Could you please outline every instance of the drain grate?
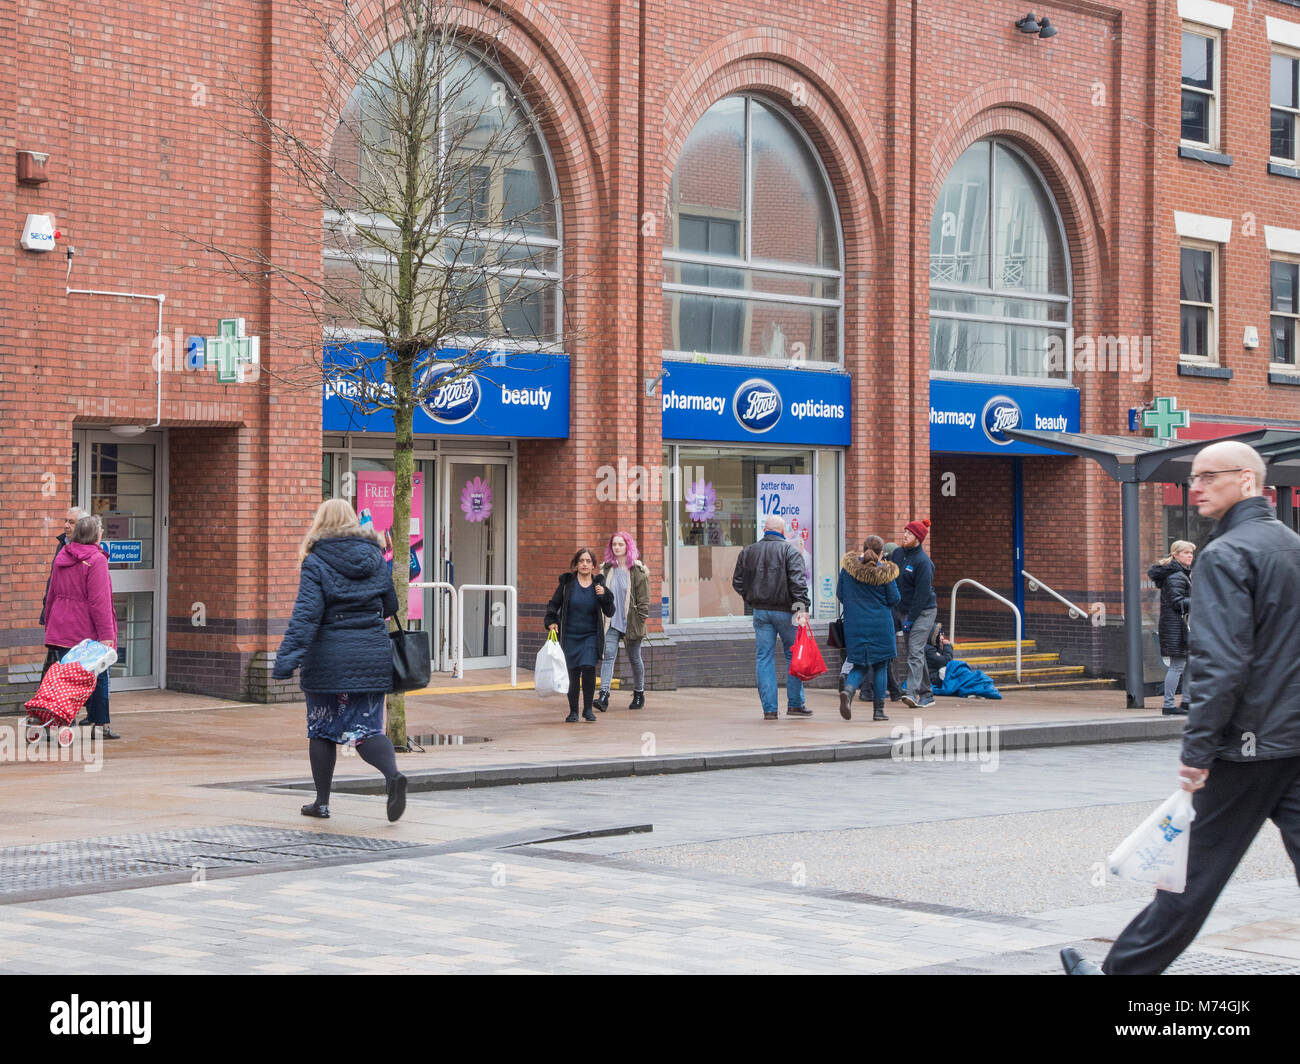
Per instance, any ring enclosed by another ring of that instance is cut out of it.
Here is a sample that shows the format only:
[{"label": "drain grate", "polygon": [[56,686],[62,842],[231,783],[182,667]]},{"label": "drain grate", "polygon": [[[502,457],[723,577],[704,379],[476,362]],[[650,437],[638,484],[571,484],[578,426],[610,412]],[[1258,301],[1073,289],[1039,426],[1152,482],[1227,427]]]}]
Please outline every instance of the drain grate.
[{"label": "drain grate", "polygon": [[425,747],[432,746],[463,745],[492,742],[489,737],[458,734],[435,733],[435,734],[414,735],[409,738],[420,745]]},{"label": "drain grate", "polygon": [[198,868],[232,868],[296,863],[308,859],[330,859],[353,856],[361,860],[377,852],[410,849],[418,844],[383,839],[233,825],[226,827],[133,834],[0,849],[0,895],[60,890],[180,872],[189,873]]},{"label": "drain grate", "polygon": [[1169,975],[1300,975],[1300,966],[1210,953],[1190,951],[1182,955],[1165,973]]}]

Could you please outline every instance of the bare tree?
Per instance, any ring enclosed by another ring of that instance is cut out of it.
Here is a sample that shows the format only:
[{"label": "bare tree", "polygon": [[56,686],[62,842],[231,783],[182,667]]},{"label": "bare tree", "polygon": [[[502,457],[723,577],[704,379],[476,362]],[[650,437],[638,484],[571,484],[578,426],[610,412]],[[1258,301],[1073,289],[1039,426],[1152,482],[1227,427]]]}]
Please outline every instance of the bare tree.
[{"label": "bare tree", "polygon": [[[518,350],[549,350],[558,336],[560,279],[554,191],[525,87],[506,82],[496,51],[507,23],[492,2],[470,9],[448,0],[392,0],[381,18],[379,5],[303,1],[303,17],[319,28],[320,48],[312,60],[323,93],[324,129],[294,128],[253,92],[240,92],[275,172],[322,208],[320,228],[301,237],[321,248],[320,268],[293,269],[256,247],[237,249],[196,240],[247,280],[270,287],[314,329],[307,374],[290,365],[261,367],[263,373],[320,387],[323,379],[363,415],[391,410],[394,423],[393,575],[403,624],[407,621],[415,410],[452,393],[457,382]],[[388,734],[399,749],[407,744],[404,697],[395,694],[390,700]]]}]

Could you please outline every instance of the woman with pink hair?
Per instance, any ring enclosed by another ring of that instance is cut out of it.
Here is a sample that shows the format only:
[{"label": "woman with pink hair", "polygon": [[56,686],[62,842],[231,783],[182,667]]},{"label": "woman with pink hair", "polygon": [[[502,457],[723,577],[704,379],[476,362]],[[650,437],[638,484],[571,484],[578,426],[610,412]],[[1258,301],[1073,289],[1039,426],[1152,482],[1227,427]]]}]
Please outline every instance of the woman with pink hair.
[{"label": "woman with pink hair", "polygon": [[605,584],[611,591],[615,607],[613,616],[606,620],[605,646],[601,674],[601,691],[594,704],[602,713],[607,710],[619,640],[623,640],[632,670],[633,698],[628,708],[634,710],[644,707],[644,668],[641,655],[641,643],[644,638],[649,610],[649,570],[640,559],[635,540],[628,532],[619,530],[612,534],[607,545],[602,573]]}]

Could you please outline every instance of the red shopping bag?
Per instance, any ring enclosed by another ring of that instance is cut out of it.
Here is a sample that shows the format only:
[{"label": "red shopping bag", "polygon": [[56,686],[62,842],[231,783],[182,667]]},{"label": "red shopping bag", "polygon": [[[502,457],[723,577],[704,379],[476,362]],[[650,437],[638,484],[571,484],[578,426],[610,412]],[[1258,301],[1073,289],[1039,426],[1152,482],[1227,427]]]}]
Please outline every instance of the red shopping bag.
[{"label": "red shopping bag", "polygon": [[799,628],[793,648],[789,674],[801,681],[807,681],[827,671],[827,667],[818,647],[807,626],[799,626]]}]

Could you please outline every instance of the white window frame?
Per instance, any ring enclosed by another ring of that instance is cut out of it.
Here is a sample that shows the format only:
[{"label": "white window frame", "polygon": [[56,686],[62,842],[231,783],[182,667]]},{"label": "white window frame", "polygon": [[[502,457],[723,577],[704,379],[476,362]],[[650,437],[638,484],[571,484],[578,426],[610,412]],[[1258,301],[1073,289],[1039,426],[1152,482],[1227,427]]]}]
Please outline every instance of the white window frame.
[{"label": "white window frame", "polygon": [[[1270,51],[1270,92],[1269,101],[1270,161],[1283,165],[1294,166],[1300,164],[1300,107],[1278,107],[1272,104],[1271,93],[1271,66],[1274,55],[1300,61],[1300,51],[1275,44]],[[1272,110],[1283,110],[1291,115],[1293,128],[1292,137],[1294,156],[1288,157],[1272,156],[1271,151],[1271,114]]]},{"label": "white window frame", "polygon": [[[1180,292],[1179,305],[1180,345],[1179,360],[1186,363],[1201,365],[1219,365],[1219,344],[1218,340],[1219,318],[1218,311],[1221,244],[1207,241],[1183,238],[1179,240],[1180,260]],[[1181,299],[1181,250],[1186,249],[1211,252],[1211,302],[1207,304]],[[1209,350],[1206,356],[1190,355],[1181,350],[1181,309],[1184,305],[1208,308],[1207,337]]]},{"label": "white window frame", "polygon": [[[1269,275],[1270,282],[1269,301],[1269,340],[1268,347],[1270,372],[1300,375],[1300,305],[1292,312],[1278,312],[1273,309],[1272,274],[1271,265],[1276,262],[1300,267],[1300,254],[1287,254],[1271,250],[1269,257],[1270,270]],[[1273,361],[1272,327],[1271,322],[1272,317],[1290,318],[1295,322],[1296,338],[1296,361],[1292,363],[1279,363]]]},{"label": "white window frame", "polygon": [[[1222,63],[1222,31],[1200,23],[1186,22],[1182,24],[1180,36],[1180,107],[1180,144],[1218,152],[1220,143],[1220,110]],[[1207,90],[1184,85],[1182,79],[1182,35],[1187,33],[1206,38],[1213,42],[1213,75],[1211,88]],[[1182,136],[1181,95],[1185,90],[1208,96],[1210,101],[1209,106],[1208,141],[1188,140]]]},{"label": "white window frame", "polygon": [[[837,323],[837,343],[834,357],[810,357],[781,360],[763,356],[714,354],[663,348],[663,359],[768,368],[781,367],[827,372],[843,371],[845,355],[845,290],[847,281],[844,235],[838,199],[819,150],[794,115],[774,100],[752,92],[735,92],[714,102],[733,97],[744,99],[745,165],[743,204],[741,212],[725,211],[691,205],[689,215],[733,219],[738,215],[742,223],[741,257],[734,259],[711,256],[680,250],[678,235],[679,216],[674,212],[670,240],[663,252],[665,275],[661,288],[665,295],[695,295],[703,297],[763,301],[806,306],[835,312]],[[753,193],[752,106],[756,101],[782,117],[808,150],[831,206],[838,249],[838,269],[752,257]],[[725,267],[745,273],[745,288],[718,288],[667,281],[667,271],[671,264]],[[753,290],[755,273],[778,273],[813,282],[823,279],[837,282],[838,298],[790,295]],[[679,306],[672,311],[674,327],[678,324]],[[750,324],[746,321],[744,342],[748,345]]]},{"label": "white window frame", "polygon": [[[486,55],[471,46],[462,46],[462,51],[473,58],[507,87],[510,100],[518,106],[539,144],[555,206],[555,237],[504,231],[488,227],[466,227],[467,238],[504,247],[515,244],[530,248],[555,250],[554,269],[523,268],[503,266],[485,272],[508,280],[537,279],[551,283],[555,320],[555,336],[551,340],[517,339],[512,337],[471,335],[449,339],[449,343],[468,350],[483,349],[525,352],[558,353],[564,350],[564,278],[564,218],[560,187],[551,148],[535,112],[515,81]],[[365,228],[374,231],[397,231],[397,225],[387,216],[356,211],[340,212],[325,209],[322,213],[322,237],[332,232],[345,234],[349,228]],[[322,261],[396,263],[396,257],[379,251],[357,253],[329,247],[327,241],[322,253]],[[382,339],[382,333],[373,329],[357,327],[332,327],[322,331],[325,344],[357,340]]]}]

